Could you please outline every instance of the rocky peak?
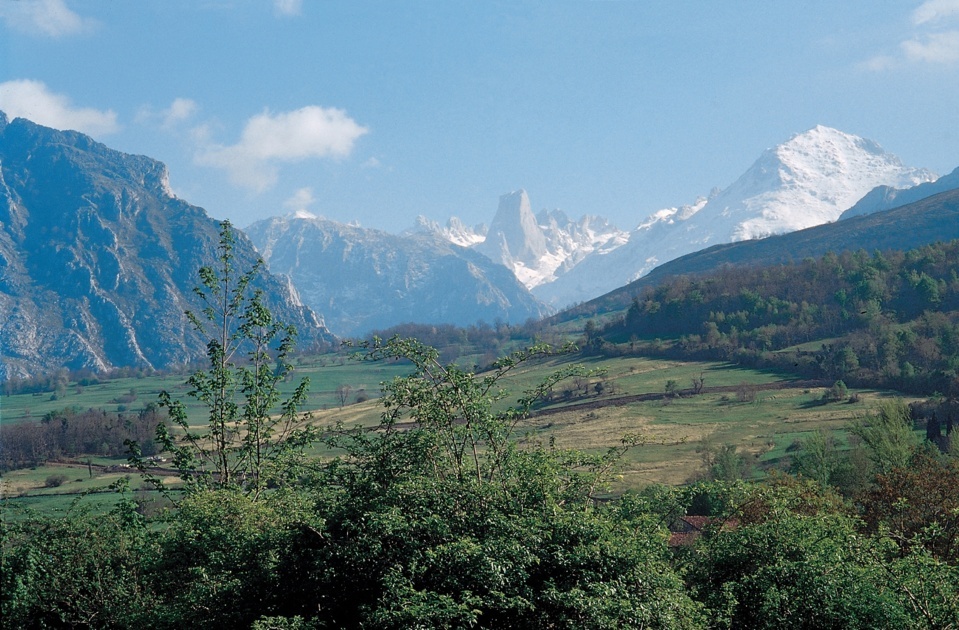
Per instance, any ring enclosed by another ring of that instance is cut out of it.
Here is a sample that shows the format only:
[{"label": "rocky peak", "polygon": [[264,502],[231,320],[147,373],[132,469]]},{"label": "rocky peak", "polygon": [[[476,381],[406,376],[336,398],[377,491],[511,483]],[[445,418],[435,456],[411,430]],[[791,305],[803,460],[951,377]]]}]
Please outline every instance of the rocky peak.
[{"label": "rocky peak", "polygon": [[477,249],[495,261],[510,265],[513,261],[532,263],[539,260],[547,251],[546,238],[531,209],[530,201],[526,191],[521,189],[501,196],[496,214],[490,225],[485,241],[481,244],[477,245]]}]

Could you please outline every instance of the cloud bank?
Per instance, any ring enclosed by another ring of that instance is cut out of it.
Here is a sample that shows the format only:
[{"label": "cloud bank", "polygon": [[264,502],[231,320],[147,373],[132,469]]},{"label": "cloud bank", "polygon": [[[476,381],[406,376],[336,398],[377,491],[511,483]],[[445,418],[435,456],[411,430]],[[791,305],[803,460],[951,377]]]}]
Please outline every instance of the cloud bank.
[{"label": "cloud bank", "polygon": [[297,190],[291,197],[284,201],[283,206],[289,211],[299,217],[304,218],[317,218],[309,209],[315,202],[315,198],[311,187],[305,187]]},{"label": "cloud bank", "polygon": [[862,66],[870,70],[879,71],[895,68],[907,64],[948,65],[959,64],[959,0],[927,0],[919,5],[910,15],[914,31],[908,38],[901,40],[895,53],[878,55],[868,60]]},{"label": "cloud bank", "polygon": [[92,19],[82,17],[70,9],[63,0],[5,0],[0,3],[0,19],[10,28],[28,34],[56,38],[89,32],[96,28],[97,22]]},{"label": "cloud bank", "polygon": [[959,0],[928,0],[920,5],[913,13],[913,22],[918,25],[934,22],[952,17],[959,16]]},{"label": "cloud bank", "polygon": [[91,108],[79,108],[72,105],[68,97],[51,92],[43,82],[31,80],[14,80],[0,83],[0,107],[10,118],[23,117],[39,124],[59,129],[66,129],[78,131],[97,137],[113,133],[119,130],[116,113],[111,110],[103,111]]},{"label": "cloud bank", "polygon": [[174,99],[169,107],[165,109],[157,111],[150,106],[141,107],[136,116],[136,122],[142,123],[153,122],[158,122],[161,128],[169,130],[190,119],[199,111],[199,106],[193,99],[179,97]]},{"label": "cloud bank", "polygon": [[313,158],[343,158],[350,154],[357,139],[369,130],[355,122],[342,109],[308,106],[297,110],[275,114],[266,111],[249,119],[237,144],[225,146],[210,143],[196,155],[197,164],[224,169],[234,183],[259,192],[267,189],[275,183],[278,176],[278,164],[297,162]]}]

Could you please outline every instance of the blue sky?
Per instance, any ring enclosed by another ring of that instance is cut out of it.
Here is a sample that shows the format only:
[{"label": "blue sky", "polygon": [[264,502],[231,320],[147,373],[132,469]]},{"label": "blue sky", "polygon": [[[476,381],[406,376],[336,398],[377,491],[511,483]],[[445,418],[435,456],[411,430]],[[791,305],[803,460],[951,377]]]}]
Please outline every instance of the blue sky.
[{"label": "blue sky", "polygon": [[340,221],[399,232],[421,214],[441,222],[453,214],[470,223],[492,220],[500,194],[525,187],[535,208],[561,208],[572,216],[600,214],[627,230],[659,208],[691,202],[714,187],[727,187],[766,149],[820,123],[875,140],[909,165],[946,173],[959,165],[959,0],[900,1],[862,0],[791,2],[542,2],[234,0],[140,0],[136,1],[0,0],[0,109],[53,127],[79,129],[114,148],[156,158],[168,164],[172,186],[180,197],[242,227],[258,219],[302,209]]}]

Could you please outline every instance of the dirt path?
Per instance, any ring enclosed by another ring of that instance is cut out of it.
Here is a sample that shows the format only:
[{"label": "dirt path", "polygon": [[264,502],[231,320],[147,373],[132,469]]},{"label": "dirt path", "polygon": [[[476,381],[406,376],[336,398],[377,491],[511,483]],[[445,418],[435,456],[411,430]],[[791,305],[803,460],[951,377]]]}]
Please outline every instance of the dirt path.
[{"label": "dirt path", "polygon": [[[636,402],[663,400],[667,398],[667,394],[663,392],[655,392],[602,398],[556,407],[535,410],[530,413],[530,417],[537,417],[566,412],[588,411],[611,406],[621,406]],[[826,387],[832,385],[829,380],[798,380],[746,385],[749,391],[753,392],[800,388],[807,389]],[[731,385],[725,386],[703,387],[698,393],[691,389],[677,390],[675,396],[680,398],[706,394],[721,393],[734,393],[739,391],[744,385]]]}]

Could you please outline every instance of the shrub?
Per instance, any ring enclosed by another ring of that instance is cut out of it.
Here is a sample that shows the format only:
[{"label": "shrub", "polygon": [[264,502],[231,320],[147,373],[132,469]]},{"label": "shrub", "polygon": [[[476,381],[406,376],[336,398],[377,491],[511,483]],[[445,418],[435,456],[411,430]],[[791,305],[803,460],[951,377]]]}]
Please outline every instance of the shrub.
[{"label": "shrub", "polygon": [[45,487],[52,488],[58,487],[67,481],[67,476],[62,474],[55,474],[47,477],[45,481]]}]

